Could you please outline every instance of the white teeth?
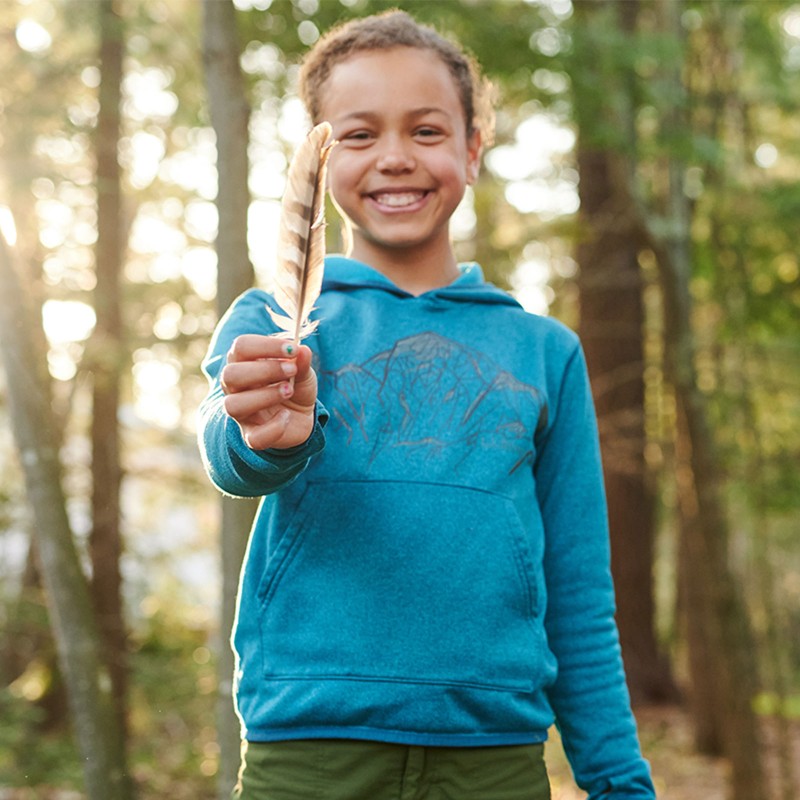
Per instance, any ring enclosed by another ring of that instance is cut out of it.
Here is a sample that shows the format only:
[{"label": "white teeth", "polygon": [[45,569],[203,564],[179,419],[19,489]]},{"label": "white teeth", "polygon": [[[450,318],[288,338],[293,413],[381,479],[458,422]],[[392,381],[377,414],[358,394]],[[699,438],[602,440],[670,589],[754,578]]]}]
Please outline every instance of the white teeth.
[{"label": "white teeth", "polygon": [[383,193],[372,195],[379,204],[392,207],[401,207],[413,204],[419,200],[424,196],[424,192],[409,192],[405,193]]}]

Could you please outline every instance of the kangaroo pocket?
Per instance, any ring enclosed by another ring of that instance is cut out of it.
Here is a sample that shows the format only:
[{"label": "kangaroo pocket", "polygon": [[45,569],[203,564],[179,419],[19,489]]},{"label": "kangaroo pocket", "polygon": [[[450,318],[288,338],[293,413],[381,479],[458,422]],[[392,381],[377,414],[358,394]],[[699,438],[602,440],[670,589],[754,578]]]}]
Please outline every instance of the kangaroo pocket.
[{"label": "kangaroo pocket", "polygon": [[311,484],[271,559],[259,587],[260,614],[265,676],[269,678],[335,678],[472,685],[498,689],[531,690],[540,657],[541,632],[531,554],[522,525],[510,500],[494,494],[456,486],[401,482],[354,481]]}]

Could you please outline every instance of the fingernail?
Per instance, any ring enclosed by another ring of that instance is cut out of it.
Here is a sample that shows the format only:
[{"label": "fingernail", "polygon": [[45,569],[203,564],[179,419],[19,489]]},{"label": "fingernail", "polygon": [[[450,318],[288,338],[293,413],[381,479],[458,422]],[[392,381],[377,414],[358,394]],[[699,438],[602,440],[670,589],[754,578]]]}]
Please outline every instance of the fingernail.
[{"label": "fingernail", "polygon": [[288,342],[290,343],[285,343],[282,347],[283,353],[286,355],[291,356],[295,355],[296,351],[296,347],[294,343]]},{"label": "fingernail", "polygon": [[297,366],[294,361],[289,362],[281,362],[281,368],[283,372],[286,376],[291,376],[296,374],[297,370]]},{"label": "fingernail", "polygon": [[280,385],[279,390],[281,395],[286,398],[290,397],[293,393],[293,387],[290,383],[285,383]]}]

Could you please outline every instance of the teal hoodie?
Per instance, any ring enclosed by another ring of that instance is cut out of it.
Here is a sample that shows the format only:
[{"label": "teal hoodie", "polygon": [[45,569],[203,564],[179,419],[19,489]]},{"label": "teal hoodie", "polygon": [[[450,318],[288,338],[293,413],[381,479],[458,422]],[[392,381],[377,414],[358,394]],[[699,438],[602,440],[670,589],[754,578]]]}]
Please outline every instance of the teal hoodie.
[{"label": "teal hoodie", "polygon": [[250,451],[235,421],[226,416],[218,377],[233,340],[240,334],[276,332],[265,306],[276,304],[263,290],[249,290],[232,305],[217,329],[204,368],[212,388],[201,409],[201,448],[209,477],[222,492],[236,496],[263,497],[249,541],[241,579],[233,641],[236,657],[235,696],[245,738],[255,741],[340,737],[432,746],[493,746],[541,742],[555,717],[577,781],[592,797],[654,798],[647,765],[641,756],[626,688],[615,623],[605,503],[595,417],[582,350],[575,334],[554,320],[525,312],[510,295],[485,282],[477,264],[464,265],[455,283],[414,297],[365,264],[337,256],[327,258],[323,289],[317,305],[318,331],[308,339],[320,385],[316,424],[307,443],[288,450]]}]

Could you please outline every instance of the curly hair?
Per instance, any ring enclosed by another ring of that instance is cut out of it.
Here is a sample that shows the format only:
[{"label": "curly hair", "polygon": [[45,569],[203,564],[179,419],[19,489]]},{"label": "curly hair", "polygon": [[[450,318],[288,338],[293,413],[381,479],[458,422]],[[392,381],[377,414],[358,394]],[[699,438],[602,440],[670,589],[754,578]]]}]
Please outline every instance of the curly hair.
[{"label": "curly hair", "polygon": [[356,53],[400,47],[411,47],[432,51],[446,64],[454,80],[465,116],[468,138],[476,130],[480,130],[484,146],[491,144],[494,132],[494,114],[492,102],[492,85],[482,74],[478,62],[461,47],[445,38],[432,28],[419,23],[405,11],[393,10],[383,13],[349,21],[333,28],[320,38],[303,60],[299,78],[299,94],[314,124],[320,122],[321,99],[325,84],[335,66]]}]

